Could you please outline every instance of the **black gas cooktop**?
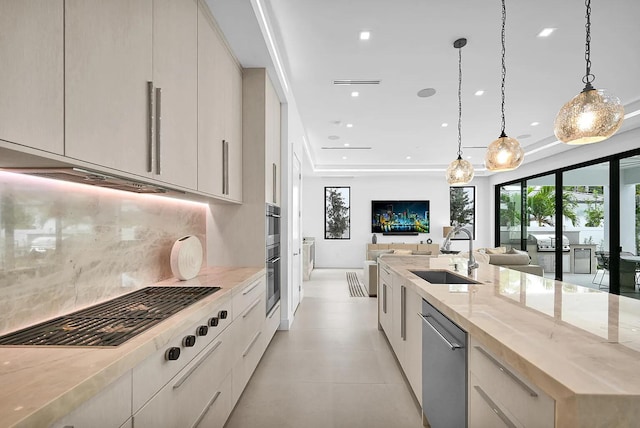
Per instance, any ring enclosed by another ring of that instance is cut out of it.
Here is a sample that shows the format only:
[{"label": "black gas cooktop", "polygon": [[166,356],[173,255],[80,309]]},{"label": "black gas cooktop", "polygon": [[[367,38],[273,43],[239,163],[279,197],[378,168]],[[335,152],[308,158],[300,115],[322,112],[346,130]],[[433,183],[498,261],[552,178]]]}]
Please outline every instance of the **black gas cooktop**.
[{"label": "black gas cooktop", "polygon": [[205,297],[218,291],[221,287],[188,287],[166,286],[164,287],[148,287],[84,309],[47,321],[23,329],[0,337],[0,345],[86,346],[117,346],[148,329],[188,306]]}]

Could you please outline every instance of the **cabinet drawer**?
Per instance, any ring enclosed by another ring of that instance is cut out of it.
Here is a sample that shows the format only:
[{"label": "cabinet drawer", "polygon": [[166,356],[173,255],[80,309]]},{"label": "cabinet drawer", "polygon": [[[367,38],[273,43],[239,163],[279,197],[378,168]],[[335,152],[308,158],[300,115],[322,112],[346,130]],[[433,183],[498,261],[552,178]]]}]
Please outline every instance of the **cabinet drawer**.
[{"label": "cabinet drawer", "polygon": [[205,410],[215,404],[217,391],[217,387],[221,385],[230,372],[232,364],[232,344],[231,329],[227,329],[173,378],[134,415],[134,424],[136,428],[174,427],[191,426],[206,414]]},{"label": "cabinet drawer", "polygon": [[280,324],[281,308],[280,303],[277,303],[275,307],[267,317],[266,317],[264,330],[267,343],[271,341]]},{"label": "cabinet drawer", "polygon": [[[233,304],[234,319],[244,312],[256,299],[262,293],[266,293],[266,280],[264,276],[259,279],[236,291],[234,289]],[[263,306],[262,311],[263,315],[265,314],[266,306]]]},{"label": "cabinet drawer", "polygon": [[223,428],[223,427],[231,412],[234,404],[232,400],[232,376],[229,372],[212,396],[193,426],[193,428]]},{"label": "cabinet drawer", "polygon": [[522,427],[519,421],[493,400],[479,384],[478,380],[472,373],[469,377],[469,419],[468,424],[469,428],[480,428],[491,427],[495,428],[510,427]]},{"label": "cabinet drawer", "polygon": [[234,321],[234,328],[236,339],[236,347],[234,355],[234,359],[239,359],[246,350],[256,333],[262,330],[265,320],[265,315],[264,311],[266,303],[265,298],[265,292],[258,296],[253,301]]},{"label": "cabinet drawer", "polygon": [[379,278],[389,285],[392,285],[392,275],[390,269],[385,265],[379,261],[378,264],[379,274]]},{"label": "cabinet drawer", "polygon": [[99,393],[66,416],[53,424],[51,428],[78,427],[88,427],[95,426],[96,421],[100,421],[101,425],[107,427],[118,427],[125,423],[131,414],[131,372],[129,371],[106,387]]},{"label": "cabinet drawer", "polygon": [[469,387],[470,395],[476,393],[478,387],[484,392],[479,395],[485,395],[507,415],[513,415],[513,422],[516,426],[539,427],[553,427],[555,422],[555,401],[505,362],[498,358],[474,340],[471,339],[469,349],[469,369],[471,373]]},{"label": "cabinet drawer", "polygon": [[[198,323],[173,338],[166,344],[161,346],[155,353],[133,369],[133,388],[135,392],[133,399],[133,412],[137,410],[159,390],[190,361],[208,345],[218,337],[232,323],[232,299],[222,297],[223,301],[214,307],[209,314]],[[179,360],[169,361],[165,358],[165,352],[172,347],[180,348]],[[189,335],[196,336],[196,344],[190,348],[183,345],[183,338]],[[205,324],[208,328],[207,336],[197,336],[197,328]]]}]

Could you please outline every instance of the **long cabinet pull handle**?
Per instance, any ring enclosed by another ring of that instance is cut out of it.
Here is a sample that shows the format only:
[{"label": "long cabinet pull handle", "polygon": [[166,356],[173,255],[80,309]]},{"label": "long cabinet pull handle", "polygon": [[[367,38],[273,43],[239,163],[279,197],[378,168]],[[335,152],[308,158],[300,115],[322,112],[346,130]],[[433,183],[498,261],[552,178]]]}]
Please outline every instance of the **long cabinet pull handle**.
[{"label": "long cabinet pull handle", "polygon": [[456,350],[457,349],[461,349],[465,348],[461,345],[450,341],[442,335],[442,334],[431,322],[428,318],[433,318],[432,315],[428,314],[426,316],[420,313],[417,313],[420,318],[428,325],[432,328],[435,333],[449,346],[452,351]]},{"label": "long cabinet pull handle", "polygon": [[260,332],[259,330],[243,353],[242,357],[246,357],[254,345],[261,334],[261,330]]},{"label": "long cabinet pull handle", "polygon": [[147,92],[148,102],[147,106],[148,110],[147,137],[147,149],[148,153],[147,158],[147,172],[153,172],[153,151],[154,129],[154,87],[152,81],[147,81]]},{"label": "long cabinet pull handle", "polygon": [[260,285],[260,282],[257,282],[256,284],[247,289],[248,290],[243,291],[242,295],[246,295],[248,294]]},{"label": "long cabinet pull handle", "polygon": [[225,140],[225,161],[224,159],[225,167],[225,194],[229,196],[229,142]]},{"label": "long cabinet pull handle", "polygon": [[386,284],[384,283],[382,284],[383,288],[383,311],[386,315],[387,311],[387,297]]},{"label": "long cabinet pull handle", "polygon": [[401,337],[405,342],[406,340],[406,288],[403,284],[401,287]]},{"label": "long cabinet pull handle", "polygon": [[208,402],[205,408],[198,418],[192,426],[192,428],[196,428],[202,421],[210,409],[221,394],[221,391],[217,391],[213,398]]},{"label": "long cabinet pull handle", "polygon": [[491,408],[496,415],[510,428],[518,428],[485,392],[480,386],[474,384],[474,387],[479,394],[483,399]]},{"label": "long cabinet pull handle", "polygon": [[277,203],[277,167],[276,163],[272,163],[273,183],[273,204]]},{"label": "long cabinet pull handle", "polygon": [[246,310],[246,311],[242,316],[242,318],[246,318],[253,309],[260,303],[260,299],[259,299],[255,301],[250,308]]},{"label": "long cabinet pull handle", "polygon": [[481,347],[479,346],[474,346],[474,348],[484,355],[487,359],[497,366],[499,370],[507,375],[517,384],[523,389],[532,397],[538,397],[538,394],[524,382],[520,379],[512,372]]},{"label": "long cabinet pull handle", "polygon": [[178,389],[190,376],[215,350],[217,350],[222,343],[222,341],[218,341],[209,351],[207,351],[205,355],[195,364],[173,385],[173,389]]},{"label": "long cabinet pull handle", "polygon": [[156,128],[155,132],[156,148],[156,174],[159,175],[161,174],[161,133],[162,105],[161,101],[162,97],[162,88],[155,88],[156,100],[156,109],[155,107],[156,114],[155,118]]},{"label": "long cabinet pull handle", "polygon": [[268,263],[273,264],[280,261],[281,259],[282,258],[278,257],[267,261]]}]

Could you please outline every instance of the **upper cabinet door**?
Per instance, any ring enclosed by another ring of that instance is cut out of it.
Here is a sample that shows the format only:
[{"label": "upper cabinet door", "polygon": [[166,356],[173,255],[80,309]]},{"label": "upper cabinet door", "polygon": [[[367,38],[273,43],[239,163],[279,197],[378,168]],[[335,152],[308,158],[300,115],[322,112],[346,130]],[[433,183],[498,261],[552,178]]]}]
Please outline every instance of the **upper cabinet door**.
[{"label": "upper cabinet door", "polygon": [[147,82],[152,81],[152,0],[65,0],[65,132],[65,156],[140,175],[151,176],[150,167],[151,154],[149,94]]},{"label": "upper cabinet door", "polygon": [[0,139],[58,154],[63,154],[64,71],[63,54],[63,0],[1,0],[0,5],[0,56],[2,63],[0,71]]},{"label": "upper cabinet door", "polygon": [[280,140],[281,136],[281,106],[279,98],[267,74],[266,76],[265,89],[265,127],[266,151],[265,155],[266,165],[266,175],[265,180],[266,186],[265,193],[266,202],[280,205],[280,185],[281,169],[280,152],[281,144]]},{"label": "upper cabinet door", "polygon": [[198,7],[198,190],[216,196],[226,196],[226,169],[223,164],[223,158],[227,157],[224,120],[225,114],[225,100],[224,93],[228,84],[225,80],[225,70],[222,58],[226,54],[224,45],[217,33],[209,13],[204,7]]},{"label": "upper cabinet door", "polygon": [[227,197],[236,201],[242,201],[243,194],[242,191],[243,183],[242,179],[243,169],[242,116],[242,71],[230,55],[228,55],[227,63],[229,83],[226,93],[227,99],[226,104],[227,118],[225,122],[225,134],[229,140],[228,171],[228,177],[229,183],[228,188]]},{"label": "upper cabinet door", "polygon": [[197,189],[197,123],[198,21],[197,0],[153,0],[153,81],[156,88],[156,113],[160,110],[160,122],[156,122],[155,137],[156,149],[159,154],[154,160],[154,179],[193,189]]}]

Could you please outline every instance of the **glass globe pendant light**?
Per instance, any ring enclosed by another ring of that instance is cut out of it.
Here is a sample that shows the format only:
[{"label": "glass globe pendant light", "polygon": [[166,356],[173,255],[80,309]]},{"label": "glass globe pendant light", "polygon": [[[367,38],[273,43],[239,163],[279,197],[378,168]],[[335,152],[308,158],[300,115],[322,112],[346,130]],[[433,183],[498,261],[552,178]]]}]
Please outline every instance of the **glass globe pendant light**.
[{"label": "glass globe pendant light", "polygon": [[501,96],[501,113],[502,117],[501,128],[501,133],[498,139],[492,142],[488,147],[485,157],[485,165],[488,170],[493,171],[509,171],[515,169],[521,164],[524,159],[524,151],[516,139],[508,137],[505,132],[505,82],[506,74],[505,51],[505,35],[506,11],[505,0],[502,0],[502,28],[501,35],[502,49],[501,53],[502,63]]},{"label": "glass globe pendant light", "polygon": [[446,177],[447,181],[450,185],[463,184],[469,183],[474,178],[474,170],[472,164],[466,160],[462,159],[461,140],[461,117],[462,113],[461,92],[462,79],[461,56],[461,49],[467,44],[467,39],[461,38],[455,41],[453,45],[458,51],[459,56],[458,67],[459,72],[458,87],[458,146],[457,159],[450,163],[446,171]]},{"label": "glass globe pendant light", "polygon": [[582,80],[585,85],[584,89],[576,96],[562,107],[556,117],[554,127],[554,133],[559,140],[569,145],[578,145],[596,143],[611,137],[620,127],[624,118],[624,109],[617,97],[606,93],[603,89],[596,89],[592,86],[595,76],[591,74],[590,47],[590,30],[591,24],[590,19],[591,11],[590,0],[586,0],[586,38],[585,49],[586,73]]}]

